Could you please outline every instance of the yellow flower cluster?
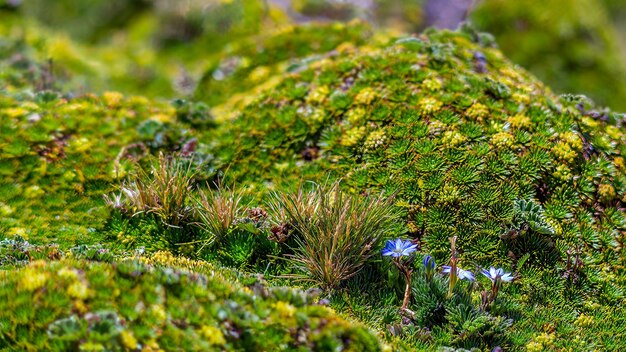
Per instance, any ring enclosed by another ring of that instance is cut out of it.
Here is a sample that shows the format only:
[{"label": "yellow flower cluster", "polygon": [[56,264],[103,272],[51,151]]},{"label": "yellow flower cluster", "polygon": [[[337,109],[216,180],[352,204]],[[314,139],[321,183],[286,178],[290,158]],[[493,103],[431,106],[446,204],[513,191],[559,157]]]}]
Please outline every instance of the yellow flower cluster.
[{"label": "yellow flower cluster", "polygon": [[514,139],[514,138],[510,133],[504,132],[500,132],[495,134],[491,137],[491,144],[492,144],[499,147],[507,147],[513,145]]},{"label": "yellow flower cluster", "polygon": [[431,114],[437,112],[442,108],[443,104],[443,103],[434,98],[430,97],[425,97],[420,100],[417,107],[419,111],[423,114]]},{"label": "yellow flower cluster", "polygon": [[609,184],[600,184],[598,187],[598,192],[601,198],[606,201],[613,199],[616,197],[616,192],[613,186]]},{"label": "yellow flower cluster", "polygon": [[378,93],[374,90],[373,89],[369,87],[362,90],[356,95],[355,100],[356,103],[364,105],[368,105],[372,103],[378,96]]},{"label": "yellow flower cluster", "polygon": [[437,91],[441,89],[442,85],[441,81],[436,78],[428,78],[422,82],[422,88],[423,86],[426,90],[433,91]]},{"label": "yellow flower cluster", "polygon": [[25,291],[34,291],[44,286],[48,278],[47,273],[37,270],[37,265],[31,265],[22,271],[20,280],[18,283],[18,289]]},{"label": "yellow flower cluster", "polygon": [[576,326],[583,327],[587,327],[592,325],[594,320],[592,316],[585,315],[584,313],[578,317],[574,323]]},{"label": "yellow flower cluster", "polygon": [[570,146],[571,145],[566,142],[562,141],[555,145],[555,146],[553,150],[554,155],[561,159],[569,162],[573,161],[577,154]]},{"label": "yellow flower cluster", "polygon": [[203,325],[200,331],[200,335],[204,337],[211,345],[225,345],[226,341],[223,334],[219,328],[213,326],[207,325]]},{"label": "yellow flower cluster", "polygon": [[467,140],[467,137],[461,134],[460,132],[456,131],[445,131],[442,137],[442,140],[446,145],[455,146],[459,145],[463,143]]},{"label": "yellow flower cluster", "polygon": [[320,86],[310,91],[306,99],[307,103],[323,103],[329,94],[330,90],[327,86]]},{"label": "yellow flower cluster", "polygon": [[532,123],[530,118],[527,116],[522,114],[518,114],[516,115],[510,116],[507,120],[512,127],[517,128],[528,128],[532,127]]},{"label": "yellow flower cluster", "polygon": [[562,165],[564,164],[558,166],[556,170],[552,175],[561,180],[566,181],[572,178],[572,176],[571,169],[566,165]]},{"label": "yellow flower cluster", "polygon": [[376,130],[369,134],[365,143],[365,148],[368,150],[373,150],[381,147],[384,145],[387,138],[386,137],[384,130]]},{"label": "yellow flower cluster", "polygon": [[353,146],[357,144],[365,135],[366,131],[366,129],[363,125],[359,127],[354,127],[347,131],[345,138],[342,139],[340,143],[344,146]]},{"label": "yellow flower cluster", "polygon": [[362,108],[358,107],[359,108],[350,109],[347,114],[346,117],[347,121],[352,125],[359,125],[362,121],[365,115],[366,111]]},{"label": "yellow flower cluster", "polygon": [[543,351],[547,348],[551,347],[553,344],[556,336],[552,333],[548,334],[549,333],[542,333],[526,344],[527,351],[532,352],[538,352]]},{"label": "yellow flower cluster", "polygon": [[488,116],[489,112],[488,108],[484,105],[480,103],[475,103],[466,110],[466,114],[470,117],[476,120],[481,121]]}]

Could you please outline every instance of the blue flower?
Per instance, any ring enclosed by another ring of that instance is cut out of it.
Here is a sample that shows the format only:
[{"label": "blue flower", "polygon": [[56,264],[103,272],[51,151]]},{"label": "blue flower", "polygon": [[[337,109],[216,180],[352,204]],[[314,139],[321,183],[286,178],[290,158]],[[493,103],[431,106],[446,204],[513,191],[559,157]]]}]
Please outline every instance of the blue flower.
[{"label": "blue flower", "polygon": [[432,270],[435,268],[436,264],[434,258],[433,259],[430,255],[426,255],[423,259],[423,265],[426,270]]},{"label": "blue flower", "polygon": [[513,280],[514,278],[512,274],[511,273],[507,273],[501,268],[499,268],[491,267],[489,271],[483,269],[482,274],[484,275],[492,281],[494,282],[498,280],[505,282],[509,282]]},{"label": "blue flower", "polygon": [[[457,277],[462,280],[466,279],[472,282],[476,279],[474,275],[471,271],[462,269],[457,267]],[[442,266],[443,270],[442,269],[442,273],[446,274],[450,274],[451,270],[451,266]]]},{"label": "blue flower", "polygon": [[385,246],[381,252],[383,256],[391,256],[397,258],[404,256],[408,256],[417,250],[417,244],[413,244],[411,241],[407,240],[395,239],[397,240],[388,240]]}]

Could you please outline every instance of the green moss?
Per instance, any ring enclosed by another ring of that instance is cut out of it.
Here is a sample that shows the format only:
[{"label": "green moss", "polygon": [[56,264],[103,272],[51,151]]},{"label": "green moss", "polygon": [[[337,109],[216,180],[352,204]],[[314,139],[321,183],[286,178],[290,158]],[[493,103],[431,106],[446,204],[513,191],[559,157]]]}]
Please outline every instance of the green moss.
[{"label": "green moss", "polygon": [[0,328],[0,347],[23,350],[55,350],[82,349],[134,350],[139,348],[172,350],[181,349],[192,351],[221,350],[306,350],[333,351],[339,349],[349,351],[377,351],[381,349],[378,339],[367,329],[337,317],[327,308],[314,304],[313,297],[303,292],[281,288],[267,288],[257,284],[250,289],[226,279],[219,271],[211,270],[208,276],[178,269],[151,267],[134,261],[125,261],[114,264],[94,263],[78,261],[62,261],[53,263],[36,262],[22,269],[2,273]]},{"label": "green moss", "polygon": [[[563,258],[565,249],[581,246],[596,260],[613,263],[622,259],[617,251],[624,215],[620,205],[625,194],[623,155],[626,151],[621,127],[623,115],[609,112],[594,112],[585,98],[569,96],[558,98],[531,76],[505,59],[497,49],[477,43],[487,37],[475,33],[431,32],[420,37],[403,39],[382,49],[366,49],[336,55],[311,64],[308,69],[286,75],[274,89],[264,92],[257,101],[244,108],[238,118],[218,130],[215,151],[231,178],[268,190],[292,186],[302,179],[323,180],[329,175],[343,178],[347,187],[356,190],[379,189],[398,194],[398,205],[406,208],[408,232],[422,241],[425,249],[441,258],[445,257],[448,236],[457,235],[465,259],[483,264],[513,264],[527,252],[537,261],[548,250]],[[547,223],[554,228],[554,233],[545,234],[531,230],[527,236],[506,236],[507,231],[516,216],[515,202],[520,199],[533,200],[544,209]],[[540,266],[555,264],[536,262]]]},{"label": "green moss", "polygon": [[[41,92],[33,96],[28,93],[0,95],[0,159],[0,229],[6,235],[20,235],[35,241],[45,240],[58,242],[63,246],[79,243],[90,243],[99,239],[92,234],[107,221],[108,215],[102,196],[113,189],[113,183],[119,181],[133,165],[132,160],[152,150],[179,148],[190,138],[177,121],[175,108],[166,103],[151,102],[141,97],[124,97],[119,93],[106,93],[101,96],[86,95],[76,98],[64,98],[55,93]],[[148,131],[141,128],[150,123],[158,128]]]},{"label": "green moss", "polygon": [[489,0],[481,2],[472,15],[473,21],[482,29],[496,34],[498,42],[505,54],[515,62],[525,67],[556,89],[562,92],[577,92],[588,94],[600,103],[622,111],[626,110],[626,66],[619,47],[617,28],[610,25],[611,20],[609,16],[617,11],[609,12],[604,4],[611,6],[610,1],[590,0],[551,0],[538,3],[532,0],[514,1]]}]

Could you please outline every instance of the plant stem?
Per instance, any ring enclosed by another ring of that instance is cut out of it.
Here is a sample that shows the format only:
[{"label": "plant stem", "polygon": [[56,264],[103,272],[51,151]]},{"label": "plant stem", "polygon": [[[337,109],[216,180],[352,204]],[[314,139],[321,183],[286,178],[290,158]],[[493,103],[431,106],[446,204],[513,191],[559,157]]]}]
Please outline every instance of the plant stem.
[{"label": "plant stem", "polygon": [[406,284],[403,302],[401,309],[402,312],[406,309],[407,309],[409,302],[410,304],[411,292],[411,281],[412,271],[407,271],[404,276],[405,276],[405,280]]}]

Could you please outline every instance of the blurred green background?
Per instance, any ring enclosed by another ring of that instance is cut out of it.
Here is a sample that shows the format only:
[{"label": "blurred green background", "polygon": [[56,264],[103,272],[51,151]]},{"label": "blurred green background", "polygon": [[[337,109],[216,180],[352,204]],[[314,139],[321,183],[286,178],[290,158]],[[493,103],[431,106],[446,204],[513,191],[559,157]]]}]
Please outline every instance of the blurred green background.
[{"label": "blurred green background", "polygon": [[[0,0],[0,71],[6,83],[0,85],[15,87],[34,79],[44,88],[52,82],[58,88],[76,93],[112,90],[155,97],[193,97],[204,100],[212,105],[219,102],[205,89],[228,89],[227,85],[215,86],[213,74],[233,52],[256,45],[257,54],[264,52],[262,37],[301,22],[349,22],[357,19],[390,33],[417,33],[429,26],[455,28],[463,21],[469,20],[479,30],[492,33],[501,49],[516,63],[531,71],[559,93],[580,93],[616,110],[626,111],[626,1],[614,0],[283,0]],[[322,49],[310,48],[299,53],[293,50],[275,56],[276,61],[309,55]],[[31,78],[11,72],[11,67],[30,67]],[[283,46],[267,50],[286,50]],[[286,45],[305,45],[296,43],[282,43]]]}]

